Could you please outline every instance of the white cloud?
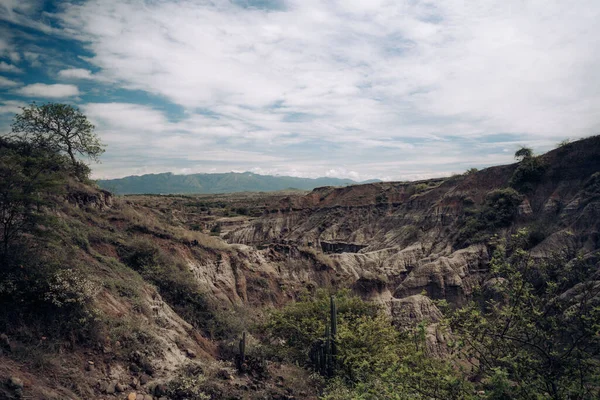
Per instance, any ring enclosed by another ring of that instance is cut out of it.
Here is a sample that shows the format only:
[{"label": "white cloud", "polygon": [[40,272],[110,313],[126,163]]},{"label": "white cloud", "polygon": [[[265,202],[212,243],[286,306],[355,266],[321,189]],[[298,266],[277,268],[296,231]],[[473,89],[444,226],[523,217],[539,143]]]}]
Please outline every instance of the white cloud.
[{"label": "white cloud", "polygon": [[17,63],[21,61],[21,57],[19,53],[16,51],[14,51],[9,53],[9,58],[10,58],[12,62]]},{"label": "white cloud", "polygon": [[5,101],[1,101],[0,104],[0,114],[16,114],[22,112],[21,108],[27,106],[27,103],[19,101],[11,100],[7,100]]},{"label": "white cloud", "polygon": [[39,67],[43,64],[39,61],[40,55],[39,53],[31,52],[32,51],[27,51],[23,53],[25,59],[29,62],[31,66],[35,67]]},{"label": "white cloud", "polygon": [[[273,132],[285,133],[301,127],[309,135],[321,135],[323,130],[335,138],[346,137],[348,132],[377,141],[379,136],[400,137],[445,133],[470,136],[503,132],[520,132],[540,136],[561,136],[567,130],[586,136],[595,125],[595,111],[600,101],[600,56],[590,48],[599,48],[600,29],[596,22],[600,14],[600,4],[590,0],[574,5],[555,0],[542,4],[517,1],[483,1],[473,5],[457,0],[438,3],[403,1],[352,2],[288,1],[283,12],[240,8],[227,2],[155,2],[138,8],[138,2],[92,1],[66,9],[62,20],[77,36],[88,41],[95,56],[91,61],[103,70],[98,74],[127,87],[159,94],[187,108],[225,109],[241,105],[252,115],[243,117],[246,123],[264,125]],[[302,114],[313,120],[299,124],[282,122],[283,114]],[[273,110],[268,107],[277,102],[282,108]]]},{"label": "white cloud", "polygon": [[77,86],[64,84],[47,84],[38,83],[25,86],[16,91],[21,95],[29,97],[50,98],[63,98],[77,96],[79,93]]},{"label": "white cloud", "polygon": [[[240,7],[229,1],[188,0],[155,2],[104,0],[90,0],[62,7],[52,18],[63,25],[63,33],[77,39],[94,55],[87,59],[98,72],[77,68],[60,70],[58,77],[112,83],[121,88],[137,90],[164,98],[181,108],[176,119],[159,109],[124,103],[93,103],[84,107],[109,145],[109,161],[98,167],[103,174],[125,174],[154,162],[153,168],[196,171],[245,169],[283,174],[349,176],[359,179],[386,176],[396,179],[419,178],[464,171],[468,167],[510,162],[516,139],[535,144],[540,152],[566,136],[579,137],[598,133],[597,111],[600,105],[600,39],[600,2],[588,0],[578,2],[521,0],[444,1],[382,0],[288,0],[280,9],[267,10],[262,7]],[[34,3],[9,1],[5,18],[22,24],[27,10],[40,10]],[[22,57],[29,62],[38,61],[24,52]],[[119,161],[129,155],[134,161]]]},{"label": "white cloud", "polygon": [[3,0],[0,3],[0,20],[8,21],[13,24],[26,26],[27,27],[37,29],[47,33],[56,32],[56,30],[46,23],[46,18],[39,18],[38,15],[43,11],[44,1],[40,0]]},{"label": "white cloud", "polygon": [[90,70],[78,68],[73,68],[69,69],[60,70],[58,74],[60,78],[72,79],[84,79],[91,80],[95,79],[95,78]]},{"label": "white cloud", "polygon": [[20,84],[19,82],[11,80],[7,78],[0,76],[0,88],[9,88],[19,86]]},{"label": "white cloud", "polygon": [[22,73],[23,71],[21,69],[14,65],[1,61],[0,64],[0,72],[17,73]]}]

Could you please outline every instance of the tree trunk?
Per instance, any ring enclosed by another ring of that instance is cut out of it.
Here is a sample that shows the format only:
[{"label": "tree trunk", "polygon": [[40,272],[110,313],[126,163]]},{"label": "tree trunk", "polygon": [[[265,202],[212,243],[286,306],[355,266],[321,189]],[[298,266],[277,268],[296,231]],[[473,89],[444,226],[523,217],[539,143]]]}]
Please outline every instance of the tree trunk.
[{"label": "tree trunk", "polygon": [[74,167],[75,165],[76,167],[77,162],[75,157],[74,156],[72,149],[72,147],[70,143],[68,143],[68,146],[67,151],[70,157]]}]

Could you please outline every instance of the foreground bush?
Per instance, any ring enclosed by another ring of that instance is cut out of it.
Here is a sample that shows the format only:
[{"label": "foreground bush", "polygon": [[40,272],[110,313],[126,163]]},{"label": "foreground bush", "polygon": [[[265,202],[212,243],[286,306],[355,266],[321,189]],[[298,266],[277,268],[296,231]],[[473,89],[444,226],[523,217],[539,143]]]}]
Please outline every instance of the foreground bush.
[{"label": "foreground bush", "polygon": [[[400,332],[393,327],[390,320],[378,306],[351,295],[345,290],[334,295],[338,308],[338,334],[335,340],[338,351],[334,376],[329,381],[323,399],[465,399],[470,397],[472,392],[471,386],[459,372],[449,362],[434,358],[427,354],[423,326],[412,331]],[[312,368],[308,355],[312,343],[322,337],[329,310],[329,299],[325,291],[320,291],[312,298],[307,298],[272,314],[266,329],[283,354]]]}]

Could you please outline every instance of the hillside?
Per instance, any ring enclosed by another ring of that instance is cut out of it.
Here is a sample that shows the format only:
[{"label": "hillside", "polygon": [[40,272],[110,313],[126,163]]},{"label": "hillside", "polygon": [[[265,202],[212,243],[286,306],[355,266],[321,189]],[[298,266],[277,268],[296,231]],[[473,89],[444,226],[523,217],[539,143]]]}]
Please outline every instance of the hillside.
[{"label": "hillside", "polygon": [[322,186],[346,186],[358,183],[349,179],[327,178],[300,178],[296,177],[260,175],[248,172],[240,173],[231,172],[228,173],[177,175],[171,173],[151,174],[136,176],[130,176],[118,179],[99,180],[98,185],[117,194],[205,194],[247,192],[267,192],[293,189],[302,190],[310,190]]},{"label": "hillside", "polygon": [[[551,304],[581,302],[580,284],[599,289],[600,212],[600,136],[574,142],[539,157],[459,176],[410,183],[383,182],[343,187],[322,186],[309,193],[278,193],[184,196],[115,196],[67,172],[67,177],[38,193],[50,193],[35,210],[35,223],[19,236],[4,257],[0,291],[0,398],[69,399],[129,399],[131,393],[146,399],[312,399],[338,392],[336,399],[353,398],[350,389],[397,393],[399,387],[412,393],[411,398],[527,398],[522,396],[496,397],[487,371],[478,367],[455,377],[468,360],[456,358],[451,329],[443,322],[444,299],[453,310],[493,296],[501,279],[496,269],[501,240],[518,236],[531,264],[560,255],[564,273],[579,259],[587,268],[559,286]],[[314,374],[306,357],[311,341],[294,342],[297,329],[324,332],[312,313],[303,326],[290,328],[287,318],[313,312],[307,304],[327,305],[318,289],[338,295],[340,315],[340,350],[344,356],[342,373],[355,380],[344,384]],[[248,365],[236,371],[237,343],[243,332],[248,331]],[[588,358],[575,370],[597,371],[598,342],[591,341]],[[343,288],[383,310],[383,314],[370,321],[369,305],[345,298]],[[388,363],[399,367],[403,375],[364,370],[366,364],[385,368]],[[421,332],[424,348],[419,348],[417,336],[396,337],[386,318],[401,332]],[[3,178],[15,177],[8,155],[2,153]],[[365,314],[348,326],[349,304]],[[398,358],[383,358],[393,352],[388,344],[399,339]],[[588,299],[597,308],[600,296],[597,292]],[[599,387],[585,381],[585,394]],[[584,332],[575,322],[563,328]],[[371,344],[372,337],[385,339],[385,344]],[[372,376],[392,377],[393,381],[378,381]],[[591,314],[591,324],[600,324],[597,314]],[[559,393],[545,398],[567,399]],[[318,303],[302,303],[308,296]],[[358,352],[347,353],[346,343]],[[548,334],[539,340],[552,343]],[[582,336],[574,345],[587,343]],[[544,364],[539,369],[555,372]],[[506,387],[536,387],[532,384]]]}]

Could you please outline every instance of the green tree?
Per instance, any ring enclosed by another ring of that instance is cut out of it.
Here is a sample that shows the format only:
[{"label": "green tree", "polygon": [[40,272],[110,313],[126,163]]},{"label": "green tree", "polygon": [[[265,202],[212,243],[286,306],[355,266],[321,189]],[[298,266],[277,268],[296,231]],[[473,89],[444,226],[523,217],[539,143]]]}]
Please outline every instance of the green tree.
[{"label": "green tree", "polygon": [[523,229],[508,242],[501,240],[497,243],[490,266],[493,277],[493,296],[486,300],[482,309],[480,304],[473,303],[455,313],[452,318],[453,332],[459,335],[464,359],[472,362],[482,379],[489,382],[492,398],[543,399],[586,399],[597,398],[600,381],[600,285],[594,277],[598,267],[598,260],[578,258],[567,262],[570,256],[558,255],[546,261],[534,260],[524,249],[528,235]]},{"label": "green tree", "polygon": [[47,149],[37,147],[29,143],[21,141],[11,141],[0,138],[0,239],[2,244],[1,257],[6,267],[6,258],[9,252],[11,244],[24,233],[32,230],[43,220],[47,220],[47,215],[43,211],[43,207],[49,204],[53,196],[61,192],[64,187],[66,174],[64,157]]},{"label": "green tree", "polygon": [[533,156],[533,150],[530,148],[523,146],[520,149],[515,152],[515,159],[520,160],[518,161],[529,158]]},{"label": "green tree", "polygon": [[13,134],[37,145],[55,149],[68,155],[73,166],[77,167],[76,155],[82,155],[96,161],[104,151],[104,146],[94,132],[94,127],[83,113],[77,108],[67,104],[49,103],[40,106],[33,102],[30,106],[22,108],[22,113],[16,115],[12,128]]}]

